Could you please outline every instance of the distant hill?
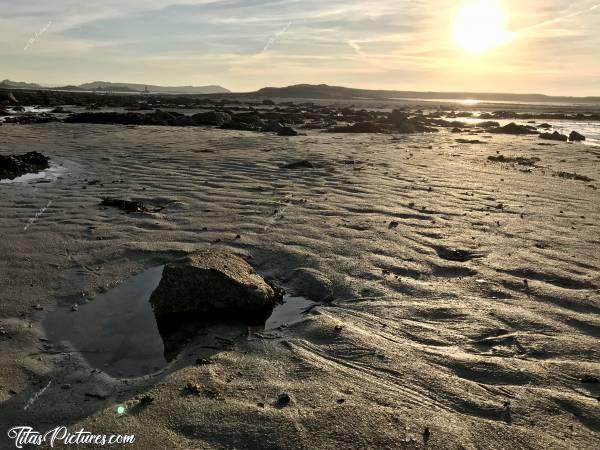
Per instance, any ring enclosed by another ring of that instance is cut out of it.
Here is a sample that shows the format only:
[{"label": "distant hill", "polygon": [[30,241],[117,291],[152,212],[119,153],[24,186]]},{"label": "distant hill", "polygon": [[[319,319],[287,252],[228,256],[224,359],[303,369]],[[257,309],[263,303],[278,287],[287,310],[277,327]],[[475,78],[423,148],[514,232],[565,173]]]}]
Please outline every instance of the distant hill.
[{"label": "distant hill", "polygon": [[130,83],[116,83],[100,81],[96,81],[91,83],[86,83],[78,86],[84,90],[110,90],[114,92],[142,92],[146,90],[153,93],[191,94],[209,94],[230,93],[230,91],[220,86],[210,85],[212,86],[177,86],[169,87],[165,86],[149,85]]},{"label": "distant hill", "polygon": [[34,83],[17,82],[9,80],[3,80],[0,84],[0,88],[11,89],[59,90],[82,91],[96,91],[122,93],[134,93],[147,91],[153,93],[180,94],[223,94],[230,93],[230,91],[220,86],[189,86],[171,87],[130,83],[117,83],[101,81],[97,81],[90,83],[85,83],[75,87],[71,85],[62,87],[53,86],[53,87],[44,86]]},{"label": "distant hill", "polygon": [[12,88],[21,89],[38,89],[42,88],[40,85],[33,83],[17,82],[6,79],[0,82],[0,88],[4,88],[8,89]]},{"label": "distant hill", "polygon": [[600,103],[600,97],[556,97],[539,94],[523,94],[456,92],[427,92],[359,89],[325,85],[300,84],[281,88],[269,87],[261,89],[248,95],[270,98],[342,99],[371,99],[384,100],[404,98],[411,99],[440,99],[444,100],[455,99],[476,99],[485,101],[530,102]]}]

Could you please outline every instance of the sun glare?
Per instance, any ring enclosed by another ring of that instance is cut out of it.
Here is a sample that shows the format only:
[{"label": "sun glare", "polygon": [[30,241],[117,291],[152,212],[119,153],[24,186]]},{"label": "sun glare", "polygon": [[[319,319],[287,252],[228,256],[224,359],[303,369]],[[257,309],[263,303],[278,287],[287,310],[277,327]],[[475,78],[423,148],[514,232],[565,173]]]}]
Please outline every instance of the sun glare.
[{"label": "sun glare", "polygon": [[456,45],[465,51],[472,54],[481,54],[507,43],[513,39],[513,33],[508,32],[506,28],[506,17],[498,0],[471,0],[460,9],[456,17],[453,35]]}]

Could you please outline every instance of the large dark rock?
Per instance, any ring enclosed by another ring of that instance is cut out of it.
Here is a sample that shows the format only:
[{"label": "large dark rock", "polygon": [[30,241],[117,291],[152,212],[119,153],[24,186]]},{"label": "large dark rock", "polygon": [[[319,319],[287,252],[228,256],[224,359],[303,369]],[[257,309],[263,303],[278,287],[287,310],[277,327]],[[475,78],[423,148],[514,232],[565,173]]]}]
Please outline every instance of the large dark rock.
[{"label": "large dark rock", "polygon": [[293,128],[286,126],[284,127],[283,127],[277,132],[278,136],[296,136],[299,134]]},{"label": "large dark rock", "polygon": [[266,132],[270,132],[279,133],[285,127],[279,121],[275,120],[269,120],[264,123],[264,124],[261,130],[261,131]]},{"label": "large dark rock", "polygon": [[243,123],[252,125],[258,128],[264,125],[263,121],[260,116],[257,112],[252,111],[250,112],[244,112],[233,115],[232,120]]},{"label": "large dark rock", "polygon": [[586,139],[586,137],[576,131],[572,131],[569,136],[569,140],[573,142],[578,142],[587,140]]},{"label": "large dark rock", "polygon": [[260,323],[265,321],[271,313],[276,303],[282,300],[282,292],[269,284],[240,256],[224,250],[214,249],[206,249],[190,255],[183,259],[165,266],[159,285],[151,295],[150,302],[158,320],[162,320],[184,316],[197,316],[200,320],[217,316],[230,317],[242,320],[249,323]]},{"label": "large dark rock", "polygon": [[496,128],[500,127],[500,124],[498,122],[492,121],[482,121],[484,122],[477,123],[476,126],[482,128]]},{"label": "large dark rock", "polygon": [[12,155],[4,156],[0,155],[0,179],[8,178],[9,180],[28,173],[35,173],[47,169],[49,166],[49,158],[38,152],[29,152],[22,155]]},{"label": "large dark rock", "polygon": [[74,114],[66,118],[64,122],[71,123],[84,123],[107,124],[136,125],[158,125],[162,126],[175,125],[177,120],[183,116],[179,113],[157,110],[153,112],[144,114],[133,112],[122,113],[114,112],[89,112]]},{"label": "large dark rock", "polygon": [[510,123],[502,127],[493,128],[488,131],[494,133],[501,134],[522,135],[533,134],[537,134],[537,130],[532,127],[523,125],[519,125],[515,123]]},{"label": "large dark rock", "polygon": [[542,133],[538,136],[542,139],[560,141],[565,142],[569,139],[568,138],[567,136],[562,134],[557,131],[552,132],[554,133]]},{"label": "large dark rock", "polygon": [[99,205],[102,206],[114,207],[120,209],[127,212],[145,212],[146,208],[143,202],[137,201],[132,201],[114,198],[108,197],[105,197]]},{"label": "large dark rock", "polygon": [[227,122],[231,120],[231,115],[227,113],[218,111],[209,111],[195,114],[191,116],[194,121],[195,125],[201,125],[220,126]]},{"label": "large dark rock", "polygon": [[388,118],[389,122],[395,125],[398,125],[402,123],[407,121],[409,116],[406,112],[397,109],[393,109]]},{"label": "large dark rock", "polygon": [[235,120],[231,120],[225,123],[219,128],[224,129],[234,130],[249,131],[258,131],[262,128],[253,124],[242,122]]}]

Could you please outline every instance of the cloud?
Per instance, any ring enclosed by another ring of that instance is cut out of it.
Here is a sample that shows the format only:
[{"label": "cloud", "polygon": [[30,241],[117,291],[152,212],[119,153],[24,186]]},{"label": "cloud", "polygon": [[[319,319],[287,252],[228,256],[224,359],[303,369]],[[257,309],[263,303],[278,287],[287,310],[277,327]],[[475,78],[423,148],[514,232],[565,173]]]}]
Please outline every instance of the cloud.
[{"label": "cloud", "polygon": [[[100,78],[161,84],[219,83],[233,89],[248,90],[268,85],[312,82],[398,89],[449,90],[469,88],[476,90],[551,90],[560,83],[565,90],[576,94],[582,85],[588,90],[600,77],[597,49],[600,45],[600,9],[598,1],[538,0],[501,0],[508,14],[510,30],[519,33],[518,39],[477,59],[470,58],[457,49],[450,38],[457,10],[467,0],[329,0],[105,0],[101,2],[82,2],[78,0],[30,0],[26,2],[0,0],[0,55],[11,64],[3,66],[5,77],[52,83],[82,82]],[[23,48],[50,20],[53,25],[24,53]]]}]

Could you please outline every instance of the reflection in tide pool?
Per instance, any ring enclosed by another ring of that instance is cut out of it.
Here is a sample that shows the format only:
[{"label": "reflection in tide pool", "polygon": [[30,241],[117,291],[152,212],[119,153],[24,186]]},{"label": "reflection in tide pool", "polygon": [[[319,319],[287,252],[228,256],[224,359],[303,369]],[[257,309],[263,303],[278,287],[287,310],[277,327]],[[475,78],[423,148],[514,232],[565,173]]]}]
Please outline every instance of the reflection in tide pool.
[{"label": "reflection in tide pool", "polygon": [[[158,324],[149,301],[151,294],[159,284],[164,266],[160,266],[148,270],[126,281],[109,292],[99,295],[93,300],[79,307],[76,311],[61,308],[50,313],[43,324],[48,337],[54,344],[66,344],[85,359],[91,367],[99,369],[115,377],[136,377],[158,372],[179,355],[183,346],[201,333],[206,323],[193,321],[164,324]],[[299,321],[307,308],[315,304],[302,297],[286,296],[284,304],[276,306],[271,316],[262,328],[270,330]]]},{"label": "reflection in tide pool", "polygon": [[62,166],[56,165],[51,165],[50,168],[44,170],[39,172],[32,173],[28,173],[18,177],[11,179],[1,179],[0,184],[8,184],[27,183],[32,181],[41,180],[46,180],[49,182],[55,181],[68,170]]}]

